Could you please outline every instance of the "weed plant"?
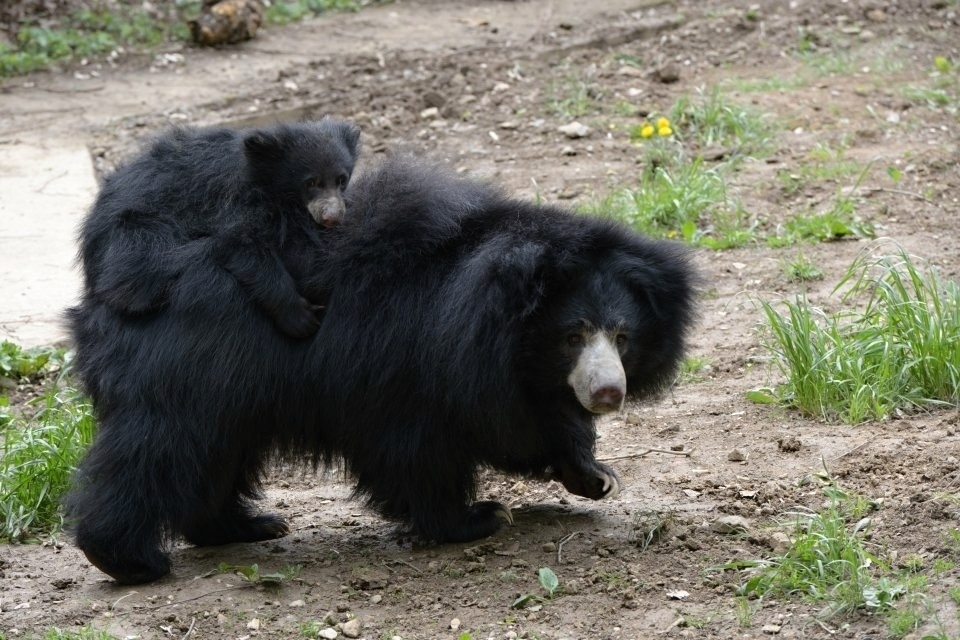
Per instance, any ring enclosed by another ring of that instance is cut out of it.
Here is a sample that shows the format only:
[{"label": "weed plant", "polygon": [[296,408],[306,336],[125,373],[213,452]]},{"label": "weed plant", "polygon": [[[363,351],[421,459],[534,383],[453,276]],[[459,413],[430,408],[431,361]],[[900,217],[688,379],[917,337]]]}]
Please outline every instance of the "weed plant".
[{"label": "weed plant", "polygon": [[892,413],[935,405],[960,405],[960,289],[956,282],[943,282],[933,269],[922,271],[906,253],[874,258],[863,253],[850,267],[833,292],[846,288],[841,300],[846,303],[863,302],[863,311],[844,311],[829,315],[809,304],[805,297],[784,304],[785,314],[766,301],[760,304],[767,322],[767,346],[787,381],[774,392],[780,402],[815,417],[854,424],[889,417]]},{"label": "weed plant", "polygon": [[0,456],[0,541],[20,541],[33,539],[56,532],[62,527],[62,517],[59,511],[60,500],[67,487],[72,472],[93,436],[94,422],[90,402],[70,385],[68,367],[34,404],[39,406],[33,415],[10,414],[2,434],[3,440]]},{"label": "weed plant", "polygon": [[732,157],[738,159],[761,153],[767,148],[772,137],[772,125],[758,113],[728,101],[717,86],[709,94],[700,89],[695,99],[688,96],[681,97],[674,104],[669,113],[669,117],[682,140],[695,143],[699,148],[718,147],[730,148]]},{"label": "weed plant", "polygon": [[587,213],[610,217],[623,222],[645,234],[658,237],[683,239],[689,243],[714,249],[723,249],[745,245],[754,238],[752,225],[741,205],[728,195],[723,177],[717,168],[708,167],[702,158],[695,158],[691,163],[675,162],[653,166],[642,172],[637,186],[618,189],[598,202],[585,205],[582,210]]},{"label": "weed plant", "polygon": [[746,581],[740,587],[740,594],[753,597],[788,596],[798,595],[827,605],[826,613],[830,615],[849,612],[862,607],[882,608],[890,605],[899,588],[891,584],[881,584],[873,574],[875,570],[885,570],[875,555],[868,550],[864,535],[870,526],[869,503],[843,490],[833,481],[823,488],[828,500],[826,506],[818,512],[801,509],[786,513],[793,530],[792,543],[784,555],[748,564]]}]

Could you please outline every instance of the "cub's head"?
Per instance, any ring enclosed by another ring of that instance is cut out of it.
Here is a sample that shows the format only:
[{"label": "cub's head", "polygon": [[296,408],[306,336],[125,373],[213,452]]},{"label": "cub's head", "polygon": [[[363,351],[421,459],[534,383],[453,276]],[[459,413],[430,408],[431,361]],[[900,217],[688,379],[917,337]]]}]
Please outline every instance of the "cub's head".
[{"label": "cub's head", "polygon": [[357,159],[360,131],[355,125],[346,121],[326,118],[315,122],[279,125],[271,129],[253,130],[243,134],[243,144],[250,178],[257,188],[280,207],[303,206],[316,223],[328,227],[336,226],[342,219],[345,211],[343,193],[349,182]]}]

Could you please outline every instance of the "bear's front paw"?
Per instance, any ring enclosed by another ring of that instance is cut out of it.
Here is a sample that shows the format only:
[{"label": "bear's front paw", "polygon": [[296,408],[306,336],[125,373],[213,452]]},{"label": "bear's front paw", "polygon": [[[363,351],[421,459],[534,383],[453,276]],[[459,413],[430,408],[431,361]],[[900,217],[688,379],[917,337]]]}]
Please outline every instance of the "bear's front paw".
[{"label": "bear's front paw", "polygon": [[607,465],[594,461],[590,468],[584,469],[568,464],[562,464],[546,469],[545,476],[549,479],[558,480],[571,493],[595,500],[614,497],[619,494],[621,484],[618,476],[614,470]]}]

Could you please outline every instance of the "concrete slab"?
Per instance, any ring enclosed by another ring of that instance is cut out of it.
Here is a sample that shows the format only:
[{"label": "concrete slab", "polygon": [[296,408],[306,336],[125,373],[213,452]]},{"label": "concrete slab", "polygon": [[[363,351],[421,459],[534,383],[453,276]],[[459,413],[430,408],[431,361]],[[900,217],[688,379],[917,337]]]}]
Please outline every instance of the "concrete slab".
[{"label": "concrete slab", "polygon": [[0,142],[0,337],[26,347],[66,343],[68,336],[63,319],[64,310],[78,299],[80,288],[80,275],[76,265],[76,235],[78,226],[96,194],[97,184],[88,151],[84,146],[61,146],[64,141],[56,137],[47,143],[11,141]]}]

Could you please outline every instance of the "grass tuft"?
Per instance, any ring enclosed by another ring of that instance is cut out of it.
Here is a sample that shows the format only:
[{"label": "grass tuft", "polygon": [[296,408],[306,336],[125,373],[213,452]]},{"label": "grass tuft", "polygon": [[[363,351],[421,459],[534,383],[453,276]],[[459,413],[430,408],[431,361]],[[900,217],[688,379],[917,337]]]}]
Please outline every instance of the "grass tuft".
[{"label": "grass tuft", "polygon": [[68,384],[68,374],[66,370],[35,403],[38,408],[31,417],[11,413],[3,432],[2,455],[0,459],[0,541],[21,541],[32,540],[55,533],[62,528],[62,516],[59,509],[61,499],[68,486],[71,474],[93,436],[94,422],[91,404],[79,392]]},{"label": "grass tuft", "polygon": [[828,314],[810,305],[804,296],[783,304],[787,312],[781,313],[769,302],[760,303],[768,324],[767,347],[773,352],[777,366],[788,380],[775,391],[781,402],[812,416],[854,424],[888,417],[895,412],[937,405],[957,406],[960,401],[960,287],[954,282],[942,282],[934,270],[922,271],[905,252],[874,259],[863,255],[854,261],[834,291],[847,287],[842,301],[864,301],[864,310]]}]

